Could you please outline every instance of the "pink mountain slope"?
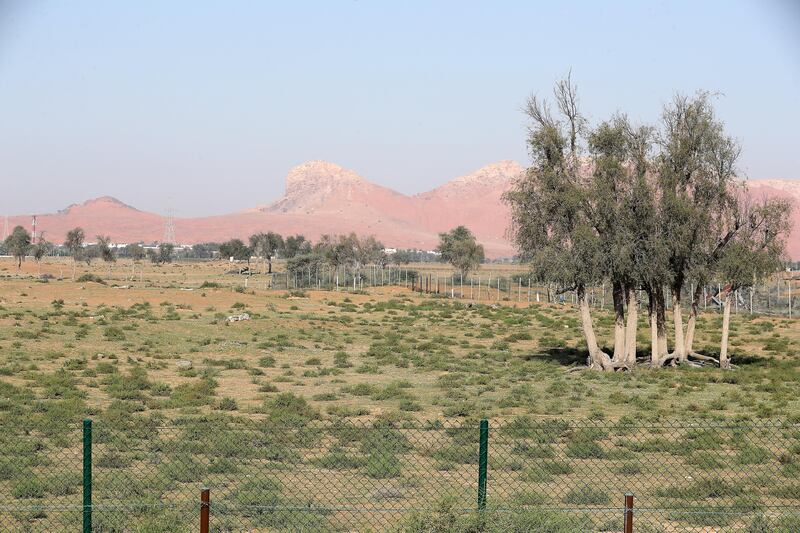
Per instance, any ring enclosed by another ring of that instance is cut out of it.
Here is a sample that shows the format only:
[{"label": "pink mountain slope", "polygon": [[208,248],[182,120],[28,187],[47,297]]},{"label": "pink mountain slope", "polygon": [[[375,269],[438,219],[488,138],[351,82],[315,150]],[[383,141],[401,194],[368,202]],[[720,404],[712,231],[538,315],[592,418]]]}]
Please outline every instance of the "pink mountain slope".
[{"label": "pink mountain slope", "polygon": [[[438,242],[438,233],[462,224],[470,228],[485,247],[489,258],[514,256],[514,248],[506,237],[508,210],[500,198],[524,168],[514,161],[501,161],[481,168],[470,174],[456,178],[428,192],[408,196],[369,182],[351,170],[323,161],[311,161],[292,168],[287,175],[285,196],[270,205],[241,212],[209,217],[179,218],[175,219],[175,235],[180,243],[190,244],[207,241],[222,241],[234,237],[245,238],[254,232],[271,230],[284,234],[301,233],[314,240],[324,233],[344,233],[373,234],[388,247],[433,249]],[[140,211],[110,197],[101,197],[56,213],[37,216],[37,229],[53,242],[61,242],[69,229],[78,226],[84,228],[88,241],[93,241],[98,234],[108,235],[116,242],[159,241],[163,238],[165,218],[157,214]],[[800,180],[762,180],[748,182],[753,197],[776,196],[794,199],[795,205],[793,213],[794,229],[788,241],[790,256],[800,259]],[[9,227],[20,224],[30,229],[31,216],[9,217]]]}]

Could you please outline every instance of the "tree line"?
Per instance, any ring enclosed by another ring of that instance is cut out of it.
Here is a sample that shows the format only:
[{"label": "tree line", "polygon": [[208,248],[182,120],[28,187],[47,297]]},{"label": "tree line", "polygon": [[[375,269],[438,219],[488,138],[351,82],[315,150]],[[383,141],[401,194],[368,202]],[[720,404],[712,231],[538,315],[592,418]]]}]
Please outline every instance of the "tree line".
[{"label": "tree line", "polygon": [[[526,113],[530,120],[527,142],[532,164],[503,197],[512,212],[510,233],[522,259],[529,262],[535,279],[576,293],[589,367],[609,371],[632,368],[637,362],[637,291],[646,294],[650,331],[649,364],[654,367],[711,360],[729,368],[728,339],[731,304],[736,290],[750,286],[781,268],[789,225],[790,204],[784,199],[750,200],[737,170],[741,146],[727,134],[712,105],[713,96],[703,91],[693,96],[677,95],[664,107],[659,125],[634,125],[622,112],[592,126],[580,111],[576,87],[568,77],[555,85],[552,102],[535,96],[527,102]],[[713,278],[724,280],[722,333],[718,359],[695,351],[693,344],[703,288]],[[594,330],[586,288],[610,282],[615,316],[613,351],[601,349]],[[673,346],[669,349],[666,298],[671,297]],[[688,317],[684,316],[684,296],[689,288]]]},{"label": "tree line", "polygon": [[342,267],[350,268],[358,276],[365,265],[386,266],[390,264],[400,265],[433,258],[452,264],[456,269],[464,274],[478,267],[484,259],[483,246],[477,243],[474,235],[465,226],[460,226],[440,235],[440,242],[434,254],[417,250],[398,250],[388,253],[383,243],[372,235],[360,236],[352,232],[348,234],[323,234],[315,244],[301,235],[290,236],[285,238],[275,232],[257,233],[250,236],[247,243],[239,239],[232,239],[219,245],[219,257],[249,262],[253,259],[260,260],[265,264],[268,273],[272,273],[272,261],[276,258],[286,259],[288,272],[316,271],[325,267],[335,269]]},{"label": "tree line", "polygon": [[[193,245],[189,251],[180,251],[184,256],[207,259],[217,257],[250,263],[253,259],[262,261],[268,273],[272,273],[274,258],[287,259],[287,269],[292,272],[325,266],[333,268],[350,267],[358,274],[365,265],[407,264],[412,262],[436,260],[448,262],[464,275],[478,267],[484,260],[484,249],[465,226],[460,226],[442,234],[435,254],[418,250],[398,250],[388,253],[384,245],[373,236],[359,236],[354,233],[343,235],[325,234],[315,244],[301,234],[284,237],[276,232],[258,232],[250,236],[247,243],[237,237],[222,243],[209,242]],[[84,229],[77,227],[68,232],[60,250],[73,259],[73,280],[77,263],[85,261],[88,266],[96,257],[106,262],[110,271],[118,256],[132,258],[135,264],[147,258],[154,264],[170,263],[177,252],[171,243],[160,243],[157,248],[146,248],[140,243],[129,244],[122,248],[113,248],[110,236],[97,235],[95,243],[87,244]],[[26,256],[32,255],[37,262],[58,248],[40,235],[36,243],[32,245],[31,236],[22,226],[17,226],[2,244],[16,260],[19,268]]]}]

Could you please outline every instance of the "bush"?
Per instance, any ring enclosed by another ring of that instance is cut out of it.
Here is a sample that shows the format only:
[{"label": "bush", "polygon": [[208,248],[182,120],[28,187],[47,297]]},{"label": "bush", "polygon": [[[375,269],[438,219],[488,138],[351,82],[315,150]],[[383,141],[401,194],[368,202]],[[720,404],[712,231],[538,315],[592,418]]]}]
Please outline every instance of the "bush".
[{"label": "bush", "polygon": [[35,476],[29,475],[19,480],[13,487],[11,492],[14,497],[18,499],[22,499],[43,498],[45,494],[45,488],[43,483]]},{"label": "bush", "polygon": [[228,397],[224,397],[219,400],[218,407],[219,410],[230,411],[234,411],[238,409],[237,403],[235,399]]},{"label": "bush", "polygon": [[369,455],[365,464],[364,473],[369,477],[376,479],[383,479],[400,477],[401,471],[401,465],[397,457],[391,454],[383,453],[374,453]]},{"label": "bush", "polygon": [[123,455],[115,451],[111,451],[99,457],[94,461],[95,466],[101,468],[118,469],[130,467],[133,461],[130,456]]},{"label": "bush", "polygon": [[567,504],[594,505],[605,504],[611,500],[606,493],[600,490],[587,486],[585,486],[570,490],[563,498],[562,501]]},{"label": "bush", "polygon": [[107,283],[103,279],[98,276],[94,274],[89,273],[85,273],[75,280],[80,283],[92,282],[104,285]]},{"label": "bush", "polygon": [[603,449],[596,441],[585,438],[580,438],[569,442],[566,448],[566,455],[569,457],[579,459],[602,459],[605,455]]},{"label": "bush", "polygon": [[359,468],[365,465],[365,458],[346,453],[342,448],[334,447],[325,455],[318,458],[312,459],[312,463],[321,468],[332,469],[354,469]]},{"label": "bush", "polygon": [[338,368],[347,368],[353,366],[349,362],[347,353],[343,351],[339,351],[334,354],[334,365]]},{"label": "bush", "polygon": [[193,383],[184,383],[175,387],[170,395],[169,406],[174,408],[187,407],[197,407],[210,404],[214,395],[216,384],[212,379],[205,378]]},{"label": "bush", "polygon": [[312,420],[319,418],[319,414],[316,409],[310,406],[305,398],[294,394],[290,392],[285,392],[279,394],[273,398],[266,401],[264,407],[269,416],[269,420],[274,423],[288,425],[292,426],[297,425],[302,425]]},{"label": "bush", "polygon": [[119,328],[111,326],[106,328],[103,332],[105,338],[110,341],[120,341],[125,340],[125,335],[123,331]]}]

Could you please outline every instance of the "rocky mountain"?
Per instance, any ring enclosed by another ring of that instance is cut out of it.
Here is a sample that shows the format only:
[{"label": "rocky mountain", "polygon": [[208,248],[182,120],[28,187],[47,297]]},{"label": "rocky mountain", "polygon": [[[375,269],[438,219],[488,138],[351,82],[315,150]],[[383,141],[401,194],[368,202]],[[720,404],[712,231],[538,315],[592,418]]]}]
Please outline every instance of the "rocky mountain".
[{"label": "rocky mountain", "polygon": [[[256,231],[272,230],[284,234],[302,233],[314,240],[324,233],[342,233],[354,231],[360,234],[373,234],[388,246],[433,249],[438,241],[438,233],[460,224],[468,226],[483,244],[489,257],[511,257],[515,251],[506,238],[509,211],[500,198],[524,168],[514,161],[500,161],[454,179],[430,191],[409,196],[370,182],[353,171],[325,161],[309,161],[291,169],[286,178],[286,192],[280,199],[269,205],[231,214],[209,217],[179,218],[175,219],[175,233],[179,242],[189,244],[206,241],[220,241],[235,237],[245,238]],[[50,241],[61,242],[69,229],[78,226],[83,227],[90,242],[98,234],[108,235],[116,242],[158,241],[163,237],[165,220],[163,216],[138,210],[111,197],[102,197],[69,207],[56,213],[37,216],[37,227]],[[748,182],[753,197],[776,196],[791,198],[795,201],[794,229],[788,245],[793,258],[800,258],[800,180],[762,180]],[[9,226],[20,224],[30,228],[31,215],[9,217]]]}]

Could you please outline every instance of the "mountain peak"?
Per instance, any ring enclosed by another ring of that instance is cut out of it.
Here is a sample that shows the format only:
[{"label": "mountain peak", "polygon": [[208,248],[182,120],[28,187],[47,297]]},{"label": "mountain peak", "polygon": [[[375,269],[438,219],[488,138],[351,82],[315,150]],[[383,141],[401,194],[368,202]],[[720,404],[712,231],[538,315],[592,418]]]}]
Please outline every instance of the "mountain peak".
[{"label": "mountain peak", "polygon": [[286,182],[287,193],[291,193],[291,189],[308,185],[313,186],[321,182],[330,183],[335,183],[339,182],[348,183],[357,183],[363,181],[363,178],[354,171],[324,160],[311,160],[294,167],[287,173]]},{"label": "mountain peak", "polygon": [[365,180],[354,171],[330,162],[321,160],[312,160],[293,167],[286,176],[286,189],[284,197],[261,210],[272,212],[307,212],[325,205],[331,198],[351,196],[354,189],[367,184]]},{"label": "mountain peak", "polygon": [[450,181],[449,184],[461,184],[465,185],[472,184],[479,184],[490,185],[508,182],[519,174],[524,171],[524,167],[515,161],[511,160],[502,160],[497,162],[484,166],[466,175],[460,176]]},{"label": "mountain peak", "polygon": [[140,211],[135,208],[111,196],[103,196],[87,200],[79,204],[73,204],[58,212],[65,214],[80,208],[121,208],[136,211]]}]

